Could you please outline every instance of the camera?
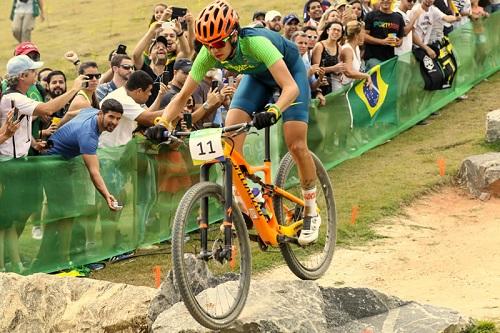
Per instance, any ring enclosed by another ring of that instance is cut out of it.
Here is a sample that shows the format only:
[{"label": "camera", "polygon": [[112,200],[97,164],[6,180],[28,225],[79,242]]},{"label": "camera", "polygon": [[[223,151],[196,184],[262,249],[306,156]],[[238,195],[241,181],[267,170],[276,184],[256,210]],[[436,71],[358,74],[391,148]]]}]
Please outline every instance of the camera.
[{"label": "camera", "polygon": [[211,89],[214,93],[219,87],[219,81],[215,79],[215,81],[214,79],[211,83]]},{"label": "camera", "polygon": [[187,13],[187,8],[176,7],[172,7],[172,14],[171,19],[174,20],[180,17],[184,17]]},{"label": "camera", "polygon": [[126,54],[126,50],[127,46],[122,44],[119,44],[116,51],[116,54],[124,54],[124,55]]},{"label": "camera", "polygon": [[186,127],[189,129],[193,128],[192,127],[192,114],[189,112],[184,112],[183,115],[183,119],[186,124]]}]

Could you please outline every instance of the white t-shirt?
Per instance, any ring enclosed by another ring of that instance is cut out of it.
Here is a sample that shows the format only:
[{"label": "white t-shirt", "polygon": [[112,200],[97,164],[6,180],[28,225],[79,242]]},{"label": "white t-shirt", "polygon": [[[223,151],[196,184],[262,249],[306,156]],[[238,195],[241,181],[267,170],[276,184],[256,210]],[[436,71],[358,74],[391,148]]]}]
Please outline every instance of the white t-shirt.
[{"label": "white t-shirt", "polygon": [[16,4],[15,10],[15,14],[33,14],[33,0],[27,0],[26,2],[22,2],[18,0]]},{"label": "white t-shirt", "polygon": [[13,157],[14,153],[14,144],[15,142],[16,157],[22,157],[27,155],[31,145],[32,133],[32,116],[35,109],[41,103],[33,100],[20,93],[16,92],[2,96],[0,103],[0,123],[2,124],[6,121],[8,112],[11,110],[11,101],[13,100],[15,105],[19,110],[19,114],[18,119],[21,119],[20,125],[19,129],[15,132],[14,136],[6,141],[2,144],[0,144],[0,155]]},{"label": "white t-shirt", "polygon": [[115,147],[126,144],[132,139],[132,134],[137,126],[137,122],[134,120],[143,112],[145,112],[145,108],[133,100],[127,93],[125,87],[120,87],[106,96],[101,102],[100,105],[108,99],[114,99],[121,103],[124,111],[121,119],[117,127],[111,132],[104,131],[99,138],[99,147]]},{"label": "white t-shirt", "polygon": [[[440,11],[437,7],[431,6],[428,10],[423,12],[418,18],[415,23],[415,27],[413,33],[417,34],[420,38],[424,44],[430,44],[431,40],[432,27],[435,21],[441,21],[445,14]],[[412,10],[408,13],[408,17],[411,19],[416,12],[420,10],[422,4],[415,4]]]},{"label": "white t-shirt", "polygon": [[[411,51],[413,42],[412,39],[412,35],[413,31],[411,29],[410,31],[407,35],[403,37],[402,43],[399,47],[395,47],[395,55],[400,55]],[[402,15],[405,25],[406,26],[410,23],[410,19],[407,13],[404,12],[398,8],[394,11]]]},{"label": "white t-shirt", "polygon": [[[358,45],[354,50],[351,45],[347,42],[342,46],[342,50],[347,48],[351,49],[351,50],[353,54],[352,64],[352,68],[356,71],[360,71],[361,65],[361,58],[360,49]],[[344,75],[342,75],[342,84],[345,85],[349,84],[355,80]]]}]

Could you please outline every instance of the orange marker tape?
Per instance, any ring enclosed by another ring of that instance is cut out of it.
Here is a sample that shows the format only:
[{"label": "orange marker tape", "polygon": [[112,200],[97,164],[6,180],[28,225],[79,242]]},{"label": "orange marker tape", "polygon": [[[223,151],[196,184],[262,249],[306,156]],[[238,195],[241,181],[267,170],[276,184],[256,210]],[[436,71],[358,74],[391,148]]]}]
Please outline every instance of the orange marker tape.
[{"label": "orange marker tape", "polygon": [[351,224],[355,224],[356,222],[356,220],[358,216],[359,210],[359,206],[356,205],[352,207],[351,218]]},{"label": "orange marker tape", "polygon": [[153,267],[153,271],[155,280],[155,287],[158,288],[160,287],[161,281],[161,267],[157,265]]},{"label": "orange marker tape", "polygon": [[437,160],[437,164],[439,169],[439,173],[441,177],[445,176],[446,164],[446,162],[444,158],[440,158]]}]

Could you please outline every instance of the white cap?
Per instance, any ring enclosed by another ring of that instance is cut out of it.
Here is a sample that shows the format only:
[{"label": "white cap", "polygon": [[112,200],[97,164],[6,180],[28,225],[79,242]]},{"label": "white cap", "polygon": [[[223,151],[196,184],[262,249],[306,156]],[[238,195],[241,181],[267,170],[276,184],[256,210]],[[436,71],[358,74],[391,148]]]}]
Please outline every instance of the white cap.
[{"label": "white cap", "polygon": [[7,66],[7,74],[13,76],[18,75],[28,70],[33,69],[38,69],[43,66],[43,62],[36,62],[34,61],[26,55],[19,55],[14,57],[13,57],[8,61]]},{"label": "white cap", "polygon": [[272,11],[268,11],[265,16],[265,21],[268,22],[273,21],[274,18],[279,17],[280,17],[280,20],[282,16],[281,13],[275,10],[270,10]]}]

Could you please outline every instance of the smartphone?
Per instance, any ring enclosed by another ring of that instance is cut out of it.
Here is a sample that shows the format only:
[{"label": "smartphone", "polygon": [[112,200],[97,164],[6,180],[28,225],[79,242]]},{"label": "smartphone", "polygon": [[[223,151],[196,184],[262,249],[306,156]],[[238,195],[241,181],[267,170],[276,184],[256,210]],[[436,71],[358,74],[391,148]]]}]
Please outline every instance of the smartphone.
[{"label": "smartphone", "polygon": [[228,84],[230,87],[234,87],[235,82],[234,77],[235,76],[229,76],[228,79]]},{"label": "smartphone", "polygon": [[126,54],[126,52],[127,46],[122,44],[119,44],[116,51],[116,54]]},{"label": "smartphone", "polygon": [[87,87],[88,89],[89,83],[88,81],[82,83],[82,88],[86,89]]},{"label": "smartphone", "polygon": [[213,80],[211,83],[211,89],[212,91],[216,91],[219,87],[219,81],[217,80]]},{"label": "smartphone", "polygon": [[169,21],[168,22],[164,22],[161,27],[165,30],[166,29],[175,29],[175,24],[173,22]]},{"label": "smartphone", "polygon": [[187,13],[187,8],[176,7],[172,7],[172,14],[171,18],[172,20],[176,19],[180,17],[184,17]]},{"label": "smartphone", "polygon": [[118,202],[119,201],[114,201],[113,204],[113,208],[114,208],[119,211],[120,210],[124,209],[123,208],[123,204]]},{"label": "smartphone", "polygon": [[45,149],[49,149],[54,147],[54,144],[52,140],[48,139],[46,142],[46,144]]},{"label": "smartphone", "polygon": [[183,113],[183,119],[186,124],[186,127],[189,129],[193,128],[192,127],[192,114],[190,112],[187,112]]},{"label": "smartphone", "polygon": [[15,104],[14,100],[11,100],[11,108],[14,110],[13,115],[12,121],[15,122],[18,120],[19,116],[19,110],[16,106],[15,108]]}]

